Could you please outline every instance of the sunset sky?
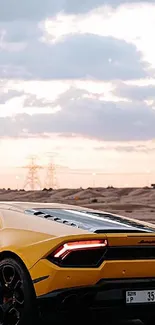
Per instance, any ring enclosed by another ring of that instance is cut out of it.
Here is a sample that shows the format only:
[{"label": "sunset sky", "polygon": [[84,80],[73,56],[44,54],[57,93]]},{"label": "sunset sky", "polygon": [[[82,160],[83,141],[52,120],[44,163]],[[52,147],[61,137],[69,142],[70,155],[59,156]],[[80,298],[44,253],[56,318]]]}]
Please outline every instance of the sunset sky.
[{"label": "sunset sky", "polygon": [[[1,7],[0,14],[0,187],[23,187],[27,169],[21,168],[29,163],[28,157],[36,154],[38,163],[45,168],[53,154],[55,163],[65,167],[57,169],[57,183],[62,187],[90,186],[94,185],[101,186],[143,186],[155,182],[155,50],[154,41],[155,19],[155,1],[91,0],[28,0],[24,1],[18,0],[0,0]],[[45,184],[46,168],[39,172],[43,187]]]}]

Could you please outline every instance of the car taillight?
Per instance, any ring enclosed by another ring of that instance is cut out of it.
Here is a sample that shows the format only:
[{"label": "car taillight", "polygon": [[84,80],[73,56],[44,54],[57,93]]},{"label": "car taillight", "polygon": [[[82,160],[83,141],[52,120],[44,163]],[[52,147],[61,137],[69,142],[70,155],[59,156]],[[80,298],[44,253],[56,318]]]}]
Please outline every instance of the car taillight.
[{"label": "car taillight", "polygon": [[106,239],[102,239],[104,240],[86,240],[74,241],[65,243],[56,249],[48,258],[50,260],[54,263],[64,267],[93,267],[98,266],[99,263],[105,254],[108,243]]}]

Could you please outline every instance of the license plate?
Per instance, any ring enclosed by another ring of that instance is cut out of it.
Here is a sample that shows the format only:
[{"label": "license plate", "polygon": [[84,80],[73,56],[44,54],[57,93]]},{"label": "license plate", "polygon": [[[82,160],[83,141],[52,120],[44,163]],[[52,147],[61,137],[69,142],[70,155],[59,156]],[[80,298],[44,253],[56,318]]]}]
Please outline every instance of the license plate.
[{"label": "license plate", "polygon": [[145,290],[143,291],[127,291],[126,294],[126,304],[130,304],[143,303],[154,303],[155,301],[155,290]]}]

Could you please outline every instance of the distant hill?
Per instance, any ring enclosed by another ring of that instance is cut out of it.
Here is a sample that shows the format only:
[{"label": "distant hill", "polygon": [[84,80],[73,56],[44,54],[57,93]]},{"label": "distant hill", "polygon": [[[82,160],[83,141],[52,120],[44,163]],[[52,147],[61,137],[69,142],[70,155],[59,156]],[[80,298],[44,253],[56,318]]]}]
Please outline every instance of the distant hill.
[{"label": "distant hill", "polygon": [[81,189],[83,188],[75,189],[68,189],[48,190],[44,189],[43,191],[23,191],[3,190],[5,189],[0,190],[0,201],[23,201],[46,202],[52,202],[72,204],[80,205],[81,206],[95,208],[140,219],[141,220],[145,220],[155,222],[155,189],[146,187],[147,188],[116,188],[110,187],[108,188],[95,188]]}]

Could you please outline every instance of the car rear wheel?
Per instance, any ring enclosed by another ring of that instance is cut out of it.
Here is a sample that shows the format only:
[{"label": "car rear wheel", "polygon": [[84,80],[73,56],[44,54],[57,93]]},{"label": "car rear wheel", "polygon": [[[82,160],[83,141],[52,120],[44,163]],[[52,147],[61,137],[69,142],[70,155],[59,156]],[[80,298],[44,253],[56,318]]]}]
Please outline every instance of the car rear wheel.
[{"label": "car rear wheel", "polygon": [[13,258],[4,258],[0,263],[0,325],[29,325],[33,324],[36,320],[37,316],[36,299],[34,290],[32,282],[29,274],[24,265],[19,261]]}]

